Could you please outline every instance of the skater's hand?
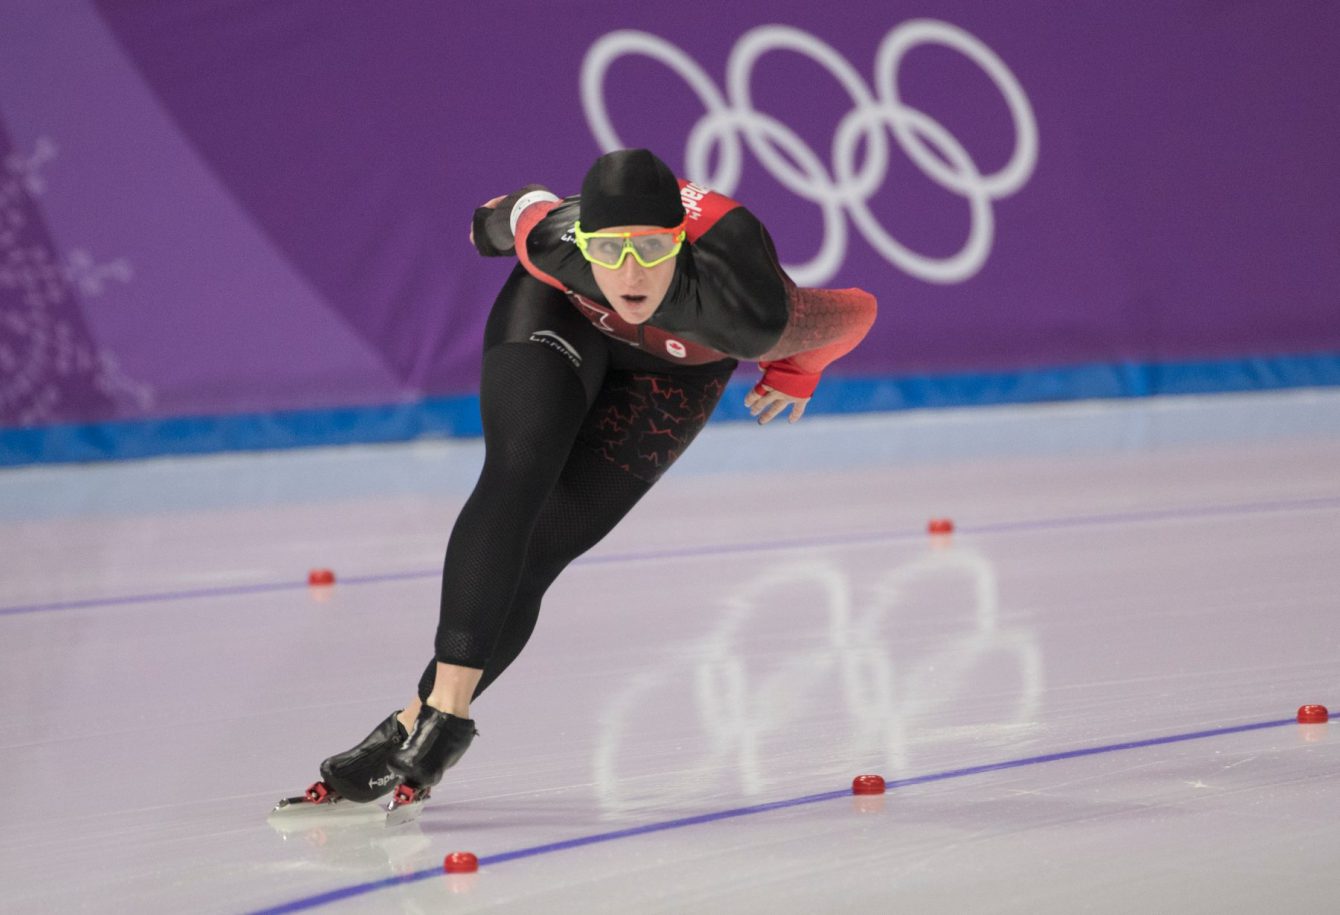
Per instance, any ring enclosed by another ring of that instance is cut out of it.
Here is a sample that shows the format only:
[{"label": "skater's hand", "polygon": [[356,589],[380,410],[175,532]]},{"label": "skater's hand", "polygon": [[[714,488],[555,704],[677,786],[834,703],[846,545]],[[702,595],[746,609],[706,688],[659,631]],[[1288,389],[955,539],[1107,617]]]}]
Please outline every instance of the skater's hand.
[{"label": "skater's hand", "polygon": [[[507,195],[500,195],[482,204],[480,208],[496,208],[499,203],[505,199]],[[474,241],[473,220],[471,226],[469,233],[469,239],[472,246],[474,245]]]},{"label": "skater's hand", "polygon": [[785,410],[788,405],[792,407],[789,423],[794,423],[800,420],[810,399],[792,396],[760,383],[746,396],[744,403],[750,410],[752,415],[758,417],[759,424],[766,424]]}]

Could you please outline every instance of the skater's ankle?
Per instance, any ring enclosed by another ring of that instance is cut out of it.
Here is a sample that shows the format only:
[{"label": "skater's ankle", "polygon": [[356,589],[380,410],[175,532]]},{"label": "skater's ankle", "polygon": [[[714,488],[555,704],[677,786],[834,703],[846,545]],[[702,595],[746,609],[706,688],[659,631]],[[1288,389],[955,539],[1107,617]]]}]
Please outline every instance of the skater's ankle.
[{"label": "skater's ankle", "polygon": [[422,703],[416,698],[397,715],[397,720],[407,733],[411,732],[417,719]]},{"label": "skater's ankle", "polygon": [[449,697],[440,698],[430,695],[426,703],[430,707],[438,711],[463,719],[470,719],[469,704],[454,701]]},{"label": "skater's ankle", "polygon": [[432,708],[463,719],[470,719],[470,703],[483,672],[477,668],[470,668],[438,662],[435,669],[434,682],[425,703]]}]

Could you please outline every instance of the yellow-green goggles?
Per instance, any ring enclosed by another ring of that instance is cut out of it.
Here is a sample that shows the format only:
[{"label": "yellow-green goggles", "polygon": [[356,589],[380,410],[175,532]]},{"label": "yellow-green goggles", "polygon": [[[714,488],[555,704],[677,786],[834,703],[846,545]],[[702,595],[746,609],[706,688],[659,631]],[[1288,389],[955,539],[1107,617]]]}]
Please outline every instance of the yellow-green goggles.
[{"label": "yellow-green goggles", "polygon": [[574,240],[585,259],[591,263],[611,270],[620,268],[629,254],[644,268],[650,268],[673,258],[680,252],[686,236],[685,221],[674,227],[653,229],[636,232],[583,232],[578,221],[574,226]]}]

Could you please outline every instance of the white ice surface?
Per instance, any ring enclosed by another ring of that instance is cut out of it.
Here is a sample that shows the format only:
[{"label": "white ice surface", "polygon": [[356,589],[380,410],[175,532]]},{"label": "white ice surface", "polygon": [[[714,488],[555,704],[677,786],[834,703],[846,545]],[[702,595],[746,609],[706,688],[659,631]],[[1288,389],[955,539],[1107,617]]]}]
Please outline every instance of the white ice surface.
[{"label": "white ice surface", "polygon": [[[394,876],[433,872],[453,849],[487,859],[478,875],[430,875],[317,904],[314,911],[721,912],[1313,912],[1340,911],[1340,724],[1272,727],[1030,763],[897,787],[881,798],[838,797],[489,863],[505,852],[842,790],[861,772],[903,780],[1071,751],[1291,718],[1301,703],[1340,703],[1340,391],[840,418],[809,417],[796,427],[714,426],[617,531],[555,584],[527,652],[473,708],[482,735],[415,824],[387,831],[372,813],[269,824],[269,806],[315,779],[318,760],[353,743],[410,694],[431,651],[441,551],[482,456],[478,443],[429,443],[0,472],[0,773],[0,911],[240,912],[307,902]],[[945,542],[924,533],[930,517],[952,516],[959,532]],[[335,588],[309,591],[307,569],[334,568]]]}]

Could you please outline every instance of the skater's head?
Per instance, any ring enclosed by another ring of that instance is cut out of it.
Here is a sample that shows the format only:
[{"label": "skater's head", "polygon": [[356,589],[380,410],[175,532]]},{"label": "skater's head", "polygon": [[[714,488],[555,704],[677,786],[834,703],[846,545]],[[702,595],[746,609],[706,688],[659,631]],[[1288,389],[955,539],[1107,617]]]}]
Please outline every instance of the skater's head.
[{"label": "skater's head", "polygon": [[603,231],[616,226],[639,225],[668,228],[679,226],[685,218],[678,181],[668,166],[647,149],[615,150],[599,157],[587,173],[582,183],[579,214],[582,229],[587,232]]},{"label": "skater's head", "polygon": [[685,237],[685,214],[677,180],[667,165],[646,149],[613,151],[598,158],[583,180],[575,240],[584,257],[591,263],[595,282],[609,303],[623,319],[635,325],[647,321],[659,307],[672,281]]}]

